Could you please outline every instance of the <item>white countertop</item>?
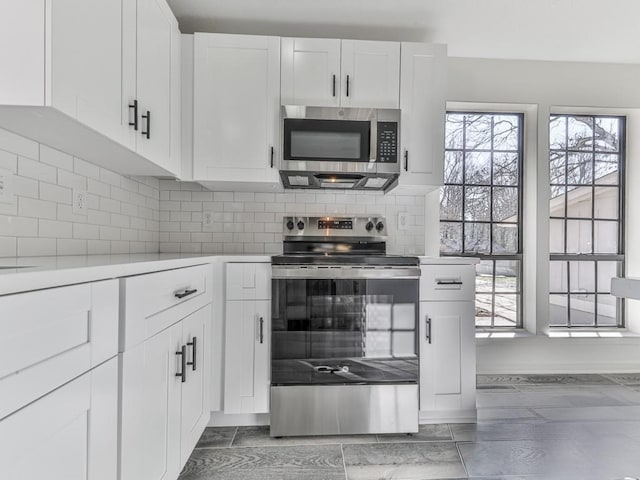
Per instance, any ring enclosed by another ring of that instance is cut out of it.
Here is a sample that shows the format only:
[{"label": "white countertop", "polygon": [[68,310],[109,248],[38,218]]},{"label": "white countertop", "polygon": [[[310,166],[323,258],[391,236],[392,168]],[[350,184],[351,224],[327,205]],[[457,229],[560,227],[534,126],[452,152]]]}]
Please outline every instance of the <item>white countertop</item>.
[{"label": "white countertop", "polygon": [[[125,255],[101,255],[0,258],[0,295],[93,281],[109,279],[216,262],[221,260],[227,262],[270,262],[271,257],[266,255],[208,255],[186,254],[129,254]],[[23,267],[21,268],[4,268],[6,267]]]}]

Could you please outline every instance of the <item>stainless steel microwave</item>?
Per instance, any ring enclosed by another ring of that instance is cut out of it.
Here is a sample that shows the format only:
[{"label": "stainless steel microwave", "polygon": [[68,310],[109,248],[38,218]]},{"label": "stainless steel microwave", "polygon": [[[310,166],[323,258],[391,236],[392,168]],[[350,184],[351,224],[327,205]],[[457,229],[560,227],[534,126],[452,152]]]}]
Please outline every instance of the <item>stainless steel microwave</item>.
[{"label": "stainless steel microwave", "polygon": [[283,106],[281,113],[282,148],[281,177],[286,188],[341,188],[385,190],[395,182],[400,171],[400,109],[388,109],[292,106]]}]

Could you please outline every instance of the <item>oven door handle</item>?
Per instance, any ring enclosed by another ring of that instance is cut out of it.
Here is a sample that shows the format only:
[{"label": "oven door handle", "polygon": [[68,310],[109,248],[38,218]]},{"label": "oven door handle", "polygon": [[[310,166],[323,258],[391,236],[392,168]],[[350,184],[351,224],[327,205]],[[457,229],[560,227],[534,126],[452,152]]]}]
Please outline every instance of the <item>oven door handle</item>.
[{"label": "oven door handle", "polygon": [[275,279],[420,279],[420,268],[417,266],[387,267],[341,267],[293,266],[284,266],[274,265],[272,268],[272,278]]}]

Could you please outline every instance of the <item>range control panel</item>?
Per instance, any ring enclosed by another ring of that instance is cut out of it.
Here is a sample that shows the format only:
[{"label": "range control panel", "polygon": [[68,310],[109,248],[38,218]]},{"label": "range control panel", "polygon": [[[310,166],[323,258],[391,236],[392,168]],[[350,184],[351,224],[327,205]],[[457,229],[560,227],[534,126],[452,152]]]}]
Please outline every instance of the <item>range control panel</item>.
[{"label": "range control panel", "polygon": [[331,216],[316,217],[302,216],[285,216],[283,219],[283,232],[286,237],[333,237],[340,236],[378,238],[387,236],[387,228],[386,219],[382,216],[339,217]]}]

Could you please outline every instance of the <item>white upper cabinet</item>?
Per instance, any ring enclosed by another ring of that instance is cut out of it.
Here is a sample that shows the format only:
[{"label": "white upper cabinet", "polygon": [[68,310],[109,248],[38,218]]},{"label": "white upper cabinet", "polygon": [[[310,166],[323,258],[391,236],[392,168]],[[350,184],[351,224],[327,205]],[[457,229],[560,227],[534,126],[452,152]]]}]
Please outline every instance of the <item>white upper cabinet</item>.
[{"label": "white upper cabinet", "polygon": [[289,38],[282,38],[281,45],[281,83],[282,105],[291,105],[340,106],[341,79],[341,41],[336,39]]},{"label": "white upper cabinet", "polygon": [[[44,1],[29,0],[17,2],[0,2],[0,63],[2,67],[0,78],[0,127],[124,174],[167,175],[177,170],[159,148],[137,150],[129,122],[134,118],[127,103],[135,98],[135,79],[136,61],[142,57],[135,52],[136,42],[147,62],[165,62],[164,70],[168,71],[171,52],[164,37],[168,24],[177,32],[177,24],[164,0],[115,1],[107,0],[66,0]],[[150,78],[147,89],[153,97],[147,108],[157,115],[152,120],[152,132],[168,143],[169,130],[161,125],[170,118],[168,89],[158,66],[146,67]],[[149,28],[136,40],[136,22]],[[164,25],[160,25],[159,10],[164,12]],[[168,105],[162,108],[157,104],[160,98]],[[179,76],[179,65],[174,63],[175,74]],[[179,152],[179,137],[176,131],[177,146]],[[179,88],[174,97],[179,99]],[[157,4],[156,11],[150,5]]]},{"label": "white upper cabinet", "polygon": [[342,40],[342,77],[341,106],[357,107],[399,108],[400,44],[396,42],[389,42],[350,40]]},{"label": "white upper cabinet", "polygon": [[261,185],[270,188],[278,185],[277,161],[279,154],[280,63],[280,39],[275,37],[196,33],[194,39],[193,143],[193,159],[194,179],[203,183],[212,182],[219,188],[240,188],[249,184],[259,190]]},{"label": "white upper cabinet", "polygon": [[446,108],[446,46],[436,44],[402,43],[400,100],[402,132],[401,137],[402,170],[399,180],[399,186],[417,187],[431,189],[443,184],[445,110]]},{"label": "white upper cabinet", "polygon": [[325,106],[399,108],[400,48],[400,43],[393,42],[326,39],[282,38],[282,104]]},{"label": "white upper cabinet", "polygon": [[180,34],[177,21],[168,6],[165,0],[138,0],[127,5],[124,19],[125,23],[125,37],[130,41],[125,42],[125,84],[127,89],[123,107],[127,110],[128,123],[133,123],[134,145],[129,145],[141,155],[154,161],[167,170],[177,175],[180,170]]}]

